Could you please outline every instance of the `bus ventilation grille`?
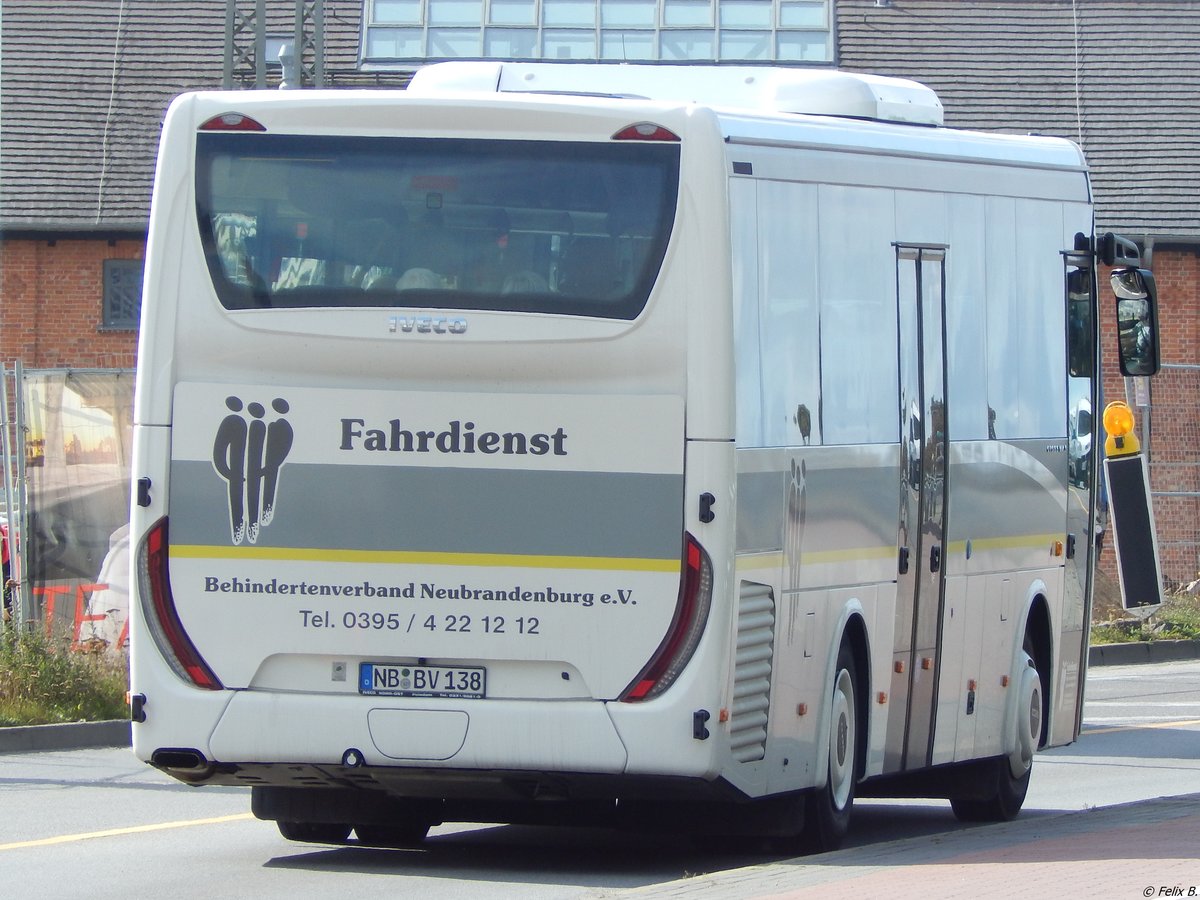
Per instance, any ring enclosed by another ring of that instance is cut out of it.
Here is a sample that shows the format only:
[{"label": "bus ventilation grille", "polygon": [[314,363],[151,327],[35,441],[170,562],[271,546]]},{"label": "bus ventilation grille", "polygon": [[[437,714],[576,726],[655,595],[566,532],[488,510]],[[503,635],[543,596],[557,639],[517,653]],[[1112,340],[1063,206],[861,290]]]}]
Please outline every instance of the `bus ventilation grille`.
[{"label": "bus ventilation grille", "polygon": [[749,762],[764,759],[766,746],[775,624],[775,605],[772,591],[768,586],[743,582],[740,587],[734,691],[730,727],[731,752],[738,762]]}]

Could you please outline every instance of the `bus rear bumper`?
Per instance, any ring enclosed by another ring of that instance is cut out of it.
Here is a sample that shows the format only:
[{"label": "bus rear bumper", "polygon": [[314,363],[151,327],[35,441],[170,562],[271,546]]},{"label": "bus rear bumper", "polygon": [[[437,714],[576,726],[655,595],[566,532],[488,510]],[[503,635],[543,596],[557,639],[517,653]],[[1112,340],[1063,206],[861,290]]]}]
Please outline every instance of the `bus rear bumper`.
[{"label": "bus rear bumper", "polygon": [[627,752],[602,703],[591,701],[520,701],[516,700],[452,701],[421,698],[332,697],[324,701],[309,694],[238,691],[216,725],[209,742],[210,759],[217,761],[335,765],[450,767],[457,769],[565,770],[607,774],[619,774],[626,768]]}]

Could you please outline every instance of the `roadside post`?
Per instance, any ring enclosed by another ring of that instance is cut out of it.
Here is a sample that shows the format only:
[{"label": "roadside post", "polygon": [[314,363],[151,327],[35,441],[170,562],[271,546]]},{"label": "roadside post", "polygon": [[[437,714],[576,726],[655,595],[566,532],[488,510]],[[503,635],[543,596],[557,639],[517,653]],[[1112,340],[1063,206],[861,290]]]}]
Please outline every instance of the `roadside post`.
[{"label": "roadside post", "polygon": [[1156,605],[1162,603],[1162,580],[1146,459],[1134,430],[1135,421],[1131,408],[1123,401],[1115,401],[1106,405],[1102,422],[1107,433],[1104,466],[1123,606],[1127,609]]}]

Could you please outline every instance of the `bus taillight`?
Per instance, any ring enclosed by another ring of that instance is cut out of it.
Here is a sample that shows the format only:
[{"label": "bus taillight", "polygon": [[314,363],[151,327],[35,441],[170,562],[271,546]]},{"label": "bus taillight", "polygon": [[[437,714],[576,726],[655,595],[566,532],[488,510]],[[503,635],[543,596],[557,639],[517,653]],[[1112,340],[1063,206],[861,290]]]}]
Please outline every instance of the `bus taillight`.
[{"label": "bus taillight", "polygon": [[199,130],[204,131],[231,131],[254,132],[265,132],[267,128],[255,120],[242,114],[230,112],[215,116],[200,125]]},{"label": "bus taillight", "polygon": [[677,134],[659,125],[647,121],[630,125],[611,136],[613,140],[679,142],[680,138]]},{"label": "bus taillight", "polygon": [[155,640],[165,658],[177,675],[201,688],[218,691],[223,687],[187,636],[179,619],[170,586],[168,567],[168,540],[167,519],[163,518],[152,527],[139,548],[138,568],[139,589],[147,622]]},{"label": "bus taillight", "polygon": [[693,536],[685,533],[682,574],[678,599],[674,618],[666,635],[648,664],[619,698],[625,702],[651,699],[665,691],[677,678],[692,657],[703,633],[711,606],[712,586],[712,565],[709,556]]}]

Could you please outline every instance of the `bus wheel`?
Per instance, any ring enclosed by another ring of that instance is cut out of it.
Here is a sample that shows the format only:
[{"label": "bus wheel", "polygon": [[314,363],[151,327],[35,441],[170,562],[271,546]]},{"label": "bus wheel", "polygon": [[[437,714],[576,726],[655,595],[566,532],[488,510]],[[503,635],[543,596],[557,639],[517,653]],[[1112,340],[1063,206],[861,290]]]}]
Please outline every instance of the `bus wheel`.
[{"label": "bus wheel", "polygon": [[825,785],[807,794],[803,840],[806,848],[812,852],[824,852],[838,848],[848,832],[858,773],[858,708],[856,696],[857,673],[853,655],[848,644],[844,642],[839,652],[831,702],[831,722],[828,751],[828,773]]},{"label": "bus wheel", "polygon": [[280,833],[285,839],[303,842],[339,844],[345,842],[349,835],[351,830],[349,825],[334,823],[323,823],[301,822],[278,820],[277,825]]},{"label": "bus wheel", "polygon": [[393,825],[369,824],[357,825],[353,828],[360,843],[370,846],[392,848],[410,848],[418,846],[423,842],[431,827],[429,823],[415,822],[407,824]]},{"label": "bus wheel", "polygon": [[1017,714],[1014,718],[1015,735],[1014,748],[1008,755],[986,761],[989,789],[986,795],[951,799],[952,808],[958,820],[976,822],[996,822],[1012,820],[1020,811],[1027,792],[1033,764],[1033,756],[1040,743],[1043,726],[1043,694],[1042,681],[1027,643],[1022,658],[1024,663],[1018,682]]}]

